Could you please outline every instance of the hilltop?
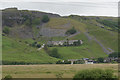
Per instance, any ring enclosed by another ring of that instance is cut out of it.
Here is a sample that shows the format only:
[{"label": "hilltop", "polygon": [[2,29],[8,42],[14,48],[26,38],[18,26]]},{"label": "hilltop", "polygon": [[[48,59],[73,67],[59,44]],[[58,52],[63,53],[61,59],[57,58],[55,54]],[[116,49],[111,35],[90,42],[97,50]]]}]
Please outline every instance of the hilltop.
[{"label": "hilltop", "polygon": [[[17,64],[21,63],[28,64],[50,63],[54,63],[59,60],[76,59],[84,58],[89,57],[87,58],[94,57],[96,58],[101,57],[107,57],[109,53],[116,52],[118,51],[117,45],[118,47],[118,32],[119,28],[117,24],[117,17],[107,17],[81,16],[75,15],[65,16],[61,16],[57,14],[48,13],[36,11],[20,10],[16,8],[9,8],[7,9],[2,10],[3,16],[3,62],[6,64],[13,64],[11,63]],[[39,45],[45,44],[49,41],[54,41],[67,40],[65,39],[74,40],[82,40],[84,43],[80,46],[59,47],[58,46],[50,47],[47,49],[51,50],[55,48],[58,50],[58,54],[62,56],[59,58],[57,58],[49,56],[47,52],[43,49],[39,50],[40,51],[36,50],[39,48],[31,46],[33,43],[37,42],[37,44],[41,44]],[[66,32],[73,28],[74,27],[76,31],[76,33],[67,35]],[[43,20],[44,16],[46,19],[46,15],[49,19],[46,21]]]}]

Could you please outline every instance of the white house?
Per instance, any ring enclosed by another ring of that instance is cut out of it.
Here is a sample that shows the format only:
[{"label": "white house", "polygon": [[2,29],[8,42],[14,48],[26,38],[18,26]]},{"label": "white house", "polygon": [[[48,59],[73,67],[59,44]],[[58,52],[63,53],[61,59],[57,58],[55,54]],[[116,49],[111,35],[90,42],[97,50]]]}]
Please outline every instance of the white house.
[{"label": "white house", "polygon": [[[66,40],[63,40],[59,41],[49,41],[48,40],[47,45],[62,45],[66,42],[68,41]],[[74,44],[72,43],[79,41],[77,40],[69,40],[68,43],[70,44]],[[83,42],[84,41],[80,40],[80,44],[83,44]]]},{"label": "white house", "polygon": [[85,60],[85,64],[94,64],[92,60],[87,60],[89,61]]}]

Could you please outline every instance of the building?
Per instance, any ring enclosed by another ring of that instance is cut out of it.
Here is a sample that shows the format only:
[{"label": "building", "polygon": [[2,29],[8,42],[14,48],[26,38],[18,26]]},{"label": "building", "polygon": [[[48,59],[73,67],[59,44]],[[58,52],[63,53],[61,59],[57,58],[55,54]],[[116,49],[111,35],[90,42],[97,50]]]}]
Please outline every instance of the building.
[{"label": "building", "polygon": [[75,61],[78,61],[78,59],[68,59],[68,61],[71,61],[71,65],[74,64]]},{"label": "building", "polygon": [[89,61],[85,60],[85,64],[94,64],[92,60],[87,60]]},{"label": "building", "polygon": [[[48,40],[47,45],[53,45],[57,46],[58,45],[63,45],[66,41],[67,43],[67,40],[62,40],[60,41],[49,41]],[[79,40],[68,40],[68,43],[70,45],[75,44],[73,43],[78,41]],[[83,42],[84,41],[80,40],[80,44],[83,44]]]}]

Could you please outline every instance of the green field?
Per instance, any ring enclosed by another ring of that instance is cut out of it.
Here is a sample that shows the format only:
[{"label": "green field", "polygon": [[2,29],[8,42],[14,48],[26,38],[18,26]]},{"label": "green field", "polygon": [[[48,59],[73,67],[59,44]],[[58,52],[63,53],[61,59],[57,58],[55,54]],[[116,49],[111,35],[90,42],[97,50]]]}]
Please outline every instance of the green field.
[{"label": "green field", "polygon": [[56,78],[56,74],[63,73],[63,76],[61,77],[66,78],[73,78],[73,77],[78,71],[86,69],[100,68],[101,69],[112,69],[114,71],[114,75],[116,75],[117,77],[118,73],[118,64],[93,64],[91,65],[87,64],[89,65],[83,64],[79,64],[69,65],[71,64],[66,65],[62,64],[64,65],[60,64],[60,65],[53,64],[47,64],[43,65],[3,65],[2,67],[3,71],[2,73],[3,79],[6,75],[10,75],[14,78]]},{"label": "green field", "polygon": [[7,63],[29,63],[33,64],[31,63],[36,64],[44,63],[42,64],[49,63],[54,63],[58,60],[60,60],[55,58],[54,58],[47,55],[44,50],[38,51],[37,48],[31,47],[27,45],[23,42],[18,42],[17,40],[11,39],[7,37],[3,37],[3,43],[2,41],[3,45],[2,43],[3,48],[3,52],[2,57],[4,62]]},{"label": "green field", "polygon": [[91,42],[92,46],[85,45],[73,47],[53,47],[49,49],[57,48],[58,49],[58,53],[60,54],[62,59],[67,59],[65,60],[70,59],[78,59],[87,57],[91,58],[89,57],[97,57],[95,58],[102,57],[107,57],[107,56],[102,50],[100,46],[95,43],[92,44]]}]

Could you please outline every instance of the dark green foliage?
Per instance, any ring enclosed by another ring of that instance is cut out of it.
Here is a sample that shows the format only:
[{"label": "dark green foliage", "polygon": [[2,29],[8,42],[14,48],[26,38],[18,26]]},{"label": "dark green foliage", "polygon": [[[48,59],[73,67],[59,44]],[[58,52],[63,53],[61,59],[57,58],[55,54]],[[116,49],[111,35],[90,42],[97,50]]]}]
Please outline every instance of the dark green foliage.
[{"label": "dark green foliage", "polygon": [[81,45],[80,40],[79,40],[75,42],[74,41],[73,46],[77,46]]},{"label": "dark green foliage", "polygon": [[101,57],[97,59],[98,63],[103,63],[104,62],[104,58]]},{"label": "dark green foliage", "polygon": [[49,55],[56,58],[60,58],[60,56],[58,52],[57,48],[53,48],[55,49],[52,49]]},{"label": "dark green foliage", "polygon": [[49,53],[49,50],[47,45],[45,45],[43,49],[44,49],[46,53]]},{"label": "dark green foliage", "polygon": [[56,74],[57,79],[58,79],[62,78],[63,74],[62,72]]},{"label": "dark green foliage", "polygon": [[113,79],[114,75],[113,76],[113,71],[112,70],[108,70],[107,68],[107,70],[97,69],[91,69],[89,70],[83,70],[79,72],[74,76],[73,80],[113,80],[117,80],[115,78]]},{"label": "dark green foliage", "polygon": [[9,34],[10,30],[9,27],[4,27],[3,32],[7,34]]},{"label": "dark green foliage", "polygon": [[30,14],[26,15],[23,15],[24,19],[25,17],[24,23],[25,25],[30,26],[32,25],[32,15]]},{"label": "dark green foliage", "polygon": [[40,48],[41,46],[41,44],[36,43],[38,42],[34,42],[30,45],[33,47],[35,47]]},{"label": "dark green foliage", "polygon": [[12,76],[10,75],[6,75],[4,79],[5,80],[12,80]]},{"label": "dark green foliage", "polygon": [[48,16],[46,15],[45,14],[42,18],[42,22],[46,23],[47,22],[50,20]]},{"label": "dark green foliage", "polygon": [[42,46],[39,44],[37,44],[37,48],[40,48]]},{"label": "dark green foliage", "polygon": [[32,45],[32,47],[36,47],[37,43],[38,42],[33,42]]},{"label": "dark green foliage", "polygon": [[65,32],[67,33],[65,34],[70,35],[75,34],[77,32],[75,28],[73,27]]},{"label": "dark green foliage", "polygon": [[109,57],[112,57],[117,58],[120,54],[120,52],[114,52],[111,54],[109,54]]},{"label": "dark green foliage", "polygon": [[31,24],[29,19],[24,22],[26,24],[24,25],[30,26]]},{"label": "dark green foliage", "polygon": [[114,29],[119,28],[118,26],[118,22],[116,22],[109,20],[104,20],[100,19],[102,20],[98,19],[100,20],[95,20],[98,22],[105,25],[110,27]]},{"label": "dark green foliage", "polygon": [[55,63],[58,64],[71,64],[71,62],[67,60],[64,61],[64,62],[60,60],[59,60]]},{"label": "dark green foliage", "polygon": [[39,25],[41,21],[40,18],[36,18],[32,20],[32,25]]}]

